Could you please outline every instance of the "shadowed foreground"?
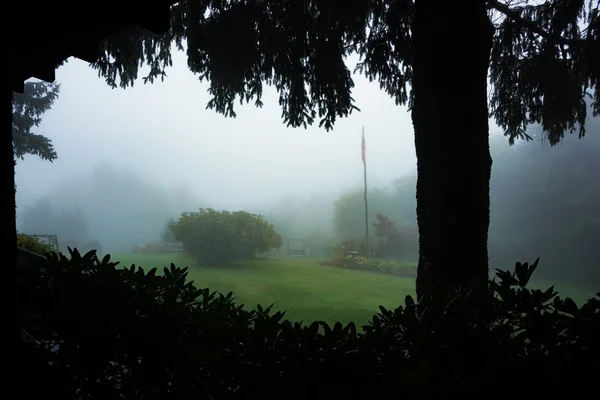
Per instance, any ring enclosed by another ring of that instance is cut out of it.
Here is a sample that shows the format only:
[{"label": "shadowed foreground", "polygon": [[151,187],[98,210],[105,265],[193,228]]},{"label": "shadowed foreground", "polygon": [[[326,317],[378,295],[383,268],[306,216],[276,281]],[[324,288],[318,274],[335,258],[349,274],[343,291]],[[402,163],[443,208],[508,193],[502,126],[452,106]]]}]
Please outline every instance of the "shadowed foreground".
[{"label": "shadowed foreground", "polygon": [[[20,263],[18,286],[22,333],[18,359],[30,378],[28,398],[49,397],[65,398],[230,399],[280,399],[285,392],[285,398],[382,398],[399,389],[428,399],[451,394],[471,398],[487,396],[493,390],[503,398],[513,397],[516,389],[525,397],[567,394],[573,397],[593,391],[594,373],[589,367],[598,359],[600,293],[579,308],[570,298],[561,299],[553,289],[533,290],[526,287],[538,264],[516,264],[514,271],[497,272],[498,281],[486,287],[474,286],[435,293],[418,305],[409,295],[398,309],[381,307],[362,331],[353,324],[316,322],[305,326],[284,320],[284,314],[257,305],[255,311],[236,304],[231,295],[216,295],[189,282],[189,269],[171,265],[165,269],[121,267],[107,256],[99,260],[93,252],[82,255],[74,251],[69,258],[50,253],[46,261]],[[277,288],[299,303],[324,303],[324,293],[344,292],[350,300],[353,288],[369,287],[375,277],[392,282],[390,276],[340,270],[298,261],[270,265],[259,259],[253,263],[221,269],[221,278],[231,273],[241,285],[243,279],[253,284],[245,287]],[[322,291],[311,291],[307,273],[325,286]],[[196,268],[195,275],[209,281],[209,268]],[[498,386],[498,382],[512,382],[513,387]]]}]

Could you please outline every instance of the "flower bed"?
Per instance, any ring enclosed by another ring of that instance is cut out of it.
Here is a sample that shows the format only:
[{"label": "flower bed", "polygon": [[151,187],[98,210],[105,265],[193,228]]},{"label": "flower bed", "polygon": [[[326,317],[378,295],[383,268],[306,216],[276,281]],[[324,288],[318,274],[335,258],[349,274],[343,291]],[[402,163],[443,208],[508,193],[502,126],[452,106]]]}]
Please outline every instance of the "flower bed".
[{"label": "flower bed", "polygon": [[366,271],[404,277],[416,278],[417,270],[417,265],[416,263],[393,260],[383,260],[361,256],[345,255],[337,255],[330,259],[326,264],[336,267],[348,269]]}]

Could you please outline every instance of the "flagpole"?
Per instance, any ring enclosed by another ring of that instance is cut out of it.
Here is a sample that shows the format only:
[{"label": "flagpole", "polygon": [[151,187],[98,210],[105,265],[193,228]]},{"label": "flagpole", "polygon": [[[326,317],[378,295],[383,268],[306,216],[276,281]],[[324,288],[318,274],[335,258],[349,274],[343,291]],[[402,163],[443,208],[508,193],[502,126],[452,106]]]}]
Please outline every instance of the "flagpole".
[{"label": "flagpole", "polygon": [[365,216],[365,234],[366,256],[368,257],[370,256],[369,235],[368,209],[367,183],[367,177],[366,154],[366,145],[365,140],[364,125],[362,128],[362,155],[364,178],[364,194]]}]

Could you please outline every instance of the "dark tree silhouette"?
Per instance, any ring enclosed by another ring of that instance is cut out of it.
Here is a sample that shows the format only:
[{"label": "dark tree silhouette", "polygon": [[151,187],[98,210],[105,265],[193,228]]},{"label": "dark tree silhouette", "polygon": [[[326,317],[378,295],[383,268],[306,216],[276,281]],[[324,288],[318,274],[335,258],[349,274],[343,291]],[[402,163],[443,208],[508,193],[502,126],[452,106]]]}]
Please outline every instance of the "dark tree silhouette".
[{"label": "dark tree silhouette", "polygon": [[59,94],[60,85],[54,83],[38,82],[26,82],[24,86],[24,90],[22,94],[13,94],[13,103],[12,136],[14,151],[14,157],[23,159],[26,154],[38,156],[43,160],[52,161],[57,158],[57,154],[52,144],[50,139],[40,134],[33,133],[32,129],[41,123],[41,116],[52,107]]},{"label": "dark tree silhouette", "polygon": [[[553,0],[531,4],[526,1],[475,0],[471,1],[424,0],[279,0],[237,0],[225,1],[183,0],[172,7],[171,31],[158,38],[133,27],[104,41],[103,57],[93,65],[111,86],[128,87],[138,78],[138,67],[146,63],[151,68],[146,83],[166,76],[165,69],[171,65],[171,44],[187,52],[189,69],[203,80],[209,80],[212,98],[206,106],[226,116],[235,116],[234,101],[253,101],[260,108],[264,83],[277,87],[284,122],[291,127],[307,126],[318,119],[319,125],[331,130],[335,121],[357,109],[352,94],[354,83],[344,57],[355,52],[362,57],[356,69],[375,81],[400,104],[408,103],[412,111],[418,162],[417,209],[420,238],[420,253],[417,289],[419,296],[438,285],[460,285],[473,280],[488,281],[487,235],[489,223],[489,183],[492,160],[489,153],[488,112],[513,140],[524,135],[526,125],[539,122],[551,143],[558,143],[566,130],[584,132],[586,90],[594,89],[593,113],[600,112],[598,81],[600,73],[600,22],[596,0]],[[488,72],[493,84],[488,105]]]}]

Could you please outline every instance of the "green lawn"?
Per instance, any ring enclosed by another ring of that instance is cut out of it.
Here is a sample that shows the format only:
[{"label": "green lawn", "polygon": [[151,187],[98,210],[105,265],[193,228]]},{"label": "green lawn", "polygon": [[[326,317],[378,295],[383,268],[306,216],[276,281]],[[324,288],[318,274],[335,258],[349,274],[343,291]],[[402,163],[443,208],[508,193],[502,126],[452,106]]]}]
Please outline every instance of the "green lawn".
[{"label": "green lawn", "polygon": [[[233,290],[237,303],[253,308],[258,304],[265,306],[275,303],[274,309],[286,311],[286,317],[291,320],[309,322],[321,320],[331,323],[338,321],[345,323],[353,320],[359,326],[366,324],[381,304],[387,308],[394,308],[403,302],[406,295],[414,295],[414,279],[396,277],[366,272],[346,270],[320,265],[321,260],[299,259],[259,259],[224,268],[199,267],[193,259],[180,256],[160,255],[120,254],[110,257],[115,261],[119,261],[127,267],[133,263],[147,269],[155,267],[161,268],[172,262],[179,266],[190,266],[189,277],[197,286],[226,293]],[[594,292],[569,285],[556,285],[561,297],[570,296],[579,304],[592,296]],[[532,287],[547,288],[549,284],[539,282],[532,283]]]},{"label": "green lawn", "polygon": [[295,259],[258,259],[235,266],[223,268],[214,268],[198,267],[193,259],[167,255],[142,255],[121,254],[110,257],[127,265],[134,263],[146,269],[168,265],[172,262],[179,266],[190,266],[189,279],[194,281],[197,287],[205,287],[226,293],[232,290],[237,302],[253,308],[258,304],[265,306],[275,303],[274,309],[286,311],[286,318],[295,321],[303,321],[307,323],[317,320],[322,320],[331,323],[339,320],[344,323],[355,321],[359,327],[366,324],[377,310],[380,304],[388,308],[394,308],[404,301],[405,295],[414,295],[414,280],[358,271],[346,270],[320,265],[321,260]]}]

